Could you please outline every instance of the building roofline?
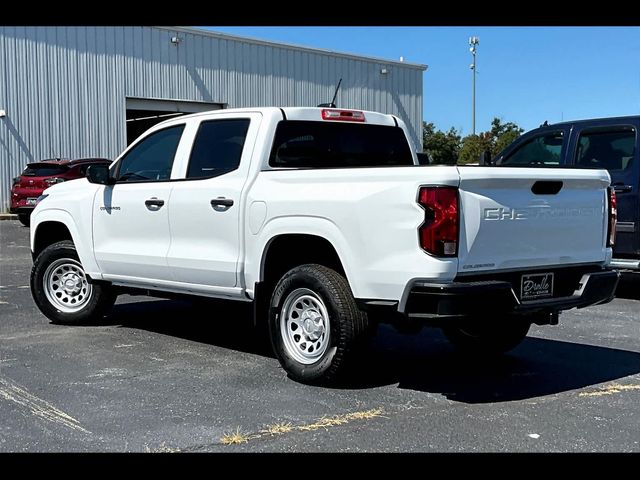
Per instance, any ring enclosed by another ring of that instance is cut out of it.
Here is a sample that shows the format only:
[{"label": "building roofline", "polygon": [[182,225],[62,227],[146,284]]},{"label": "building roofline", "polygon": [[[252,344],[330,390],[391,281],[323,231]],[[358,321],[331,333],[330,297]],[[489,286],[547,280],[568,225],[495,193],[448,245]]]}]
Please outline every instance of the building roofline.
[{"label": "building roofline", "polygon": [[379,63],[426,71],[429,65],[407,62],[403,62],[375,57],[347,53],[280,42],[271,41],[248,37],[234,35],[190,27],[168,26],[154,26],[154,28],[176,32],[180,32],[208,37],[242,42],[279,48],[296,50],[306,52],[330,56],[334,56],[352,59],[374,63]]}]

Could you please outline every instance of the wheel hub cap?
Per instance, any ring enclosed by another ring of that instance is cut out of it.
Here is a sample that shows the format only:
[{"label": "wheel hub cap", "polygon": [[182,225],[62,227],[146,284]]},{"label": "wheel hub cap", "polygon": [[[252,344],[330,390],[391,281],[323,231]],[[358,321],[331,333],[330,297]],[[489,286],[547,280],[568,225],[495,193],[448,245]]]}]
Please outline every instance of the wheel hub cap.
[{"label": "wheel hub cap", "polygon": [[284,301],[280,318],[280,333],[287,353],[298,362],[305,364],[311,364],[319,360],[325,352],[329,344],[329,316],[323,301],[315,292],[305,288],[300,288],[291,292]]},{"label": "wheel hub cap", "polygon": [[92,287],[88,282],[82,266],[77,260],[68,258],[62,258],[54,261],[48,266],[43,277],[43,284],[45,296],[54,307],[63,312],[68,313],[74,313],[83,309],[86,305],[91,297],[92,291]]},{"label": "wheel hub cap", "polygon": [[302,316],[303,320],[302,327],[303,327],[303,331],[308,340],[314,341],[318,339],[324,332],[324,327],[322,323],[322,316],[316,311],[305,311]]}]

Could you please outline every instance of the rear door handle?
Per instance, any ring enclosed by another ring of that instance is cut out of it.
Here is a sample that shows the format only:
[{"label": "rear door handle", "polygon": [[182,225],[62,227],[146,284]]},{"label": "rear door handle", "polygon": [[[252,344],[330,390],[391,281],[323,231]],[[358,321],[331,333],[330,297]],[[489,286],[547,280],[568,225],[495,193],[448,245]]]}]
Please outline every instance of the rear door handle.
[{"label": "rear door handle", "polygon": [[222,207],[225,209],[227,209],[234,205],[234,200],[222,197],[217,197],[219,198],[212,199],[210,203],[213,208],[216,209],[216,207]]},{"label": "rear door handle", "polygon": [[156,207],[158,209],[164,205],[164,200],[158,199],[155,197],[151,197],[153,198],[148,199],[145,201],[145,205],[150,208],[152,207]]},{"label": "rear door handle", "polygon": [[614,184],[613,187],[616,193],[622,193],[631,192],[633,188],[631,185]]}]

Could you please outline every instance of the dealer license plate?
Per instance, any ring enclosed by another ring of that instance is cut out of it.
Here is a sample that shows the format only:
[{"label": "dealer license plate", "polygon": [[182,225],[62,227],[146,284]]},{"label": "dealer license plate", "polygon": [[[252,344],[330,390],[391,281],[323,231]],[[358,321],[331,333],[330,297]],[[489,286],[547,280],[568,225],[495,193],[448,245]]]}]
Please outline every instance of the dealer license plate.
[{"label": "dealer license plate", "polygon": [[553,296],[553,287],[554,273],[541,273],[539,274],[534,274],[522,275],[521,284],[521,301],[534,300]]}]

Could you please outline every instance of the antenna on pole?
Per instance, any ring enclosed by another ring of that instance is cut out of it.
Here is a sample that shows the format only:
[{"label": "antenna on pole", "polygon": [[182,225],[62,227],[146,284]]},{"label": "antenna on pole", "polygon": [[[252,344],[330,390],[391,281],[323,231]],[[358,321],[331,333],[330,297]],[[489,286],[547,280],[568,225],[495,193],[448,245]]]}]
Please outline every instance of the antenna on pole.
[{"label": "antenna on pole", "polygon": [[473,62],[470,66],[472,73],[472,134],[475,135],[476,119],[476,82],[477,64],[476,59],[477,45],[479,45],[479,37],[473,36],[469,38],[470,51],[473,57]]},{"label": "antenna on pole", "polygon": [[342,80],[342,78],[340,78],[336,88],[334,94],[332,101],[329,103],[323,103],[318,105],[318,107],[336,108],[336,104],[335,103],[337,96]]}]

